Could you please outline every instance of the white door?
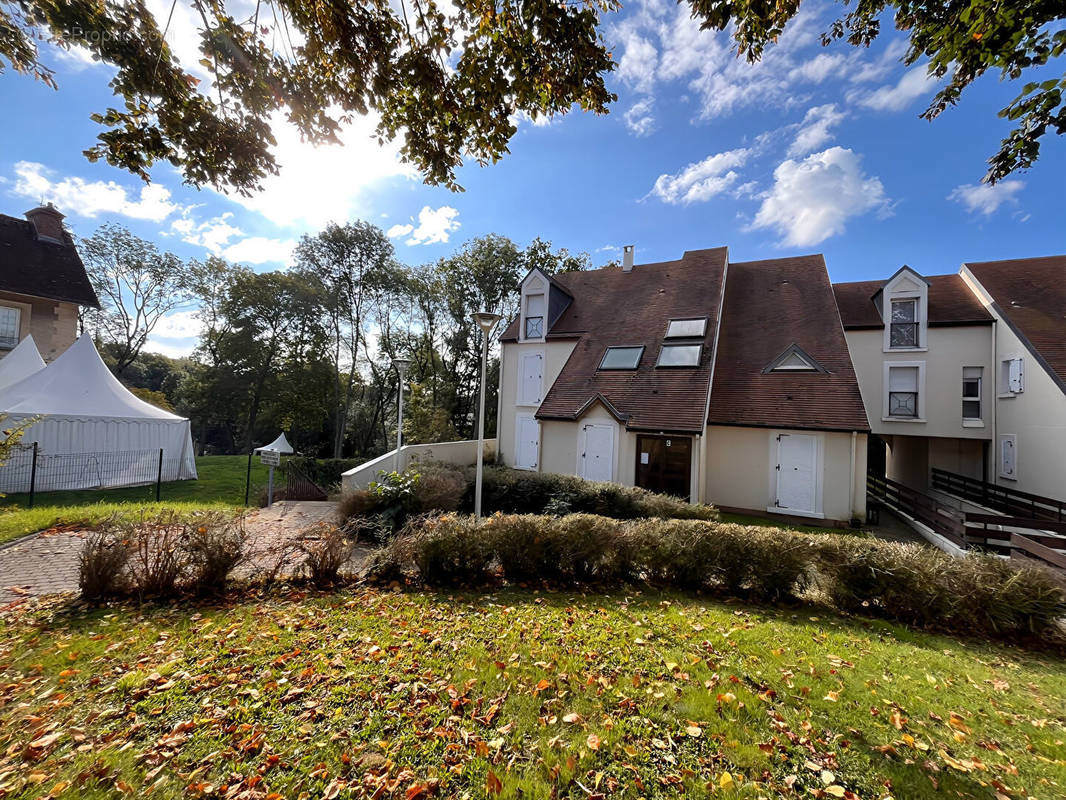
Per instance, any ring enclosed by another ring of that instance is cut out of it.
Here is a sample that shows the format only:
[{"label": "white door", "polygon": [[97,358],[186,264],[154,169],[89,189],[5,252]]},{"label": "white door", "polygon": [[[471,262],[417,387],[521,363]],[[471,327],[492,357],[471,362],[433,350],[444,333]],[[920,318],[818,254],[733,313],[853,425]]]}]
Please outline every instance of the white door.
[{"label": "white door", "polygon": [[535,406],[541,402],[543,362],[543,355],[539,353],[529,353],[521,355],[518,394],[518,405]]},{"label": "white door", "polygon": [[581,476],[591,481],[609,481],[613,480],[614,448],[615,427],[611,425],[599,424],[585,424],[583,428],[583,449],[581,455]]},{"label": "white door", "polygon": [[539,455],[539,422],[532,416],[519,414],[516,418],[516,432],[515,465],[518,468],[534,470],[538,469]]},{"label": "white door", "polygon": [[817,438],[811,435],[780,434],[778,438],[777,489],[776,505],[781,508],[806,513],[816,513],[817,487],[816,473],[817,459]]}]

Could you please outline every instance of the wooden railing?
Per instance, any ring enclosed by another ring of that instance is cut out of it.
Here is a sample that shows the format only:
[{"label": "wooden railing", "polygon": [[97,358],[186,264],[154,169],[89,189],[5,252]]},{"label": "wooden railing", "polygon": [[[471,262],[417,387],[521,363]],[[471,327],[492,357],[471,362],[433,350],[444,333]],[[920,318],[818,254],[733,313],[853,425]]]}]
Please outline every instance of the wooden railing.
[{"label": "wooden railing", "polygon": [[[1066,569],[1066,553],[1058,551],[1066,551],[1066,523],[1028,518],[985,514],[965,513],[965,537],[969,546],[1011,556],[1017,548],[1061,569]],[[1016,530],[996,530],[1003,527],[1022,530],[1026,533],[1020,533]]]},{"label": "wooden railing", "polygon": [[998,511],[1010,516],[1058,522],[1066,522],[1066,501],[1041,496],[998,485],[939,469],[935,467],[932,471],[932,488]]},{"label": "wooden railing", "polygon": [[884,477],[868,474],[867,479],[868,494],[883,504],[916,520],[960,547],[966,547],[966,529],[962,519],[957,511],[937,501],[928,495]]},{"label": "wooden railing", "polygon": [[328,493],[314,482],[298,465],[290,461],[286,466],[286,477],[285,500],[328,500]]}]

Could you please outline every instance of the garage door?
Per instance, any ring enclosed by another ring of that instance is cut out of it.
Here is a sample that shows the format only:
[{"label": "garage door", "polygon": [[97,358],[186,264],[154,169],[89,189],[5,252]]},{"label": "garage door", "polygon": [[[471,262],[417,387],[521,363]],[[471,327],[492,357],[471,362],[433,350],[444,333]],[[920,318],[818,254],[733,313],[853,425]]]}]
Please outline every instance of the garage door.
[{"label": "garage door", "polygon": [[806,513],[817,513],[817,478],[816,474],[817,456],[817,438],[812,435],[781,434],[777,437],[778,443],[777,488],[777,506],[783,509]]}]

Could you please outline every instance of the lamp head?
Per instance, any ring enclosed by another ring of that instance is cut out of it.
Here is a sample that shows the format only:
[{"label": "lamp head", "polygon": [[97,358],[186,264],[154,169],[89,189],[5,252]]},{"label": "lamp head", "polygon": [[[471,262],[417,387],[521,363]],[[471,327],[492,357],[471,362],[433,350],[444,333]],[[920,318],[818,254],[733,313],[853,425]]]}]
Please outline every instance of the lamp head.
[{"label": "lamp head", "polygon": [[489,335],[498,322],[502,319],[501,315],[485,311],[473,313],[473,318],[480,328],[483,334]]},{"label": "lamp head", "polygon": [[405,375],[410,366],[413,362],[408,358],[398,357],[391,360],[394,367],[401,376]]}]

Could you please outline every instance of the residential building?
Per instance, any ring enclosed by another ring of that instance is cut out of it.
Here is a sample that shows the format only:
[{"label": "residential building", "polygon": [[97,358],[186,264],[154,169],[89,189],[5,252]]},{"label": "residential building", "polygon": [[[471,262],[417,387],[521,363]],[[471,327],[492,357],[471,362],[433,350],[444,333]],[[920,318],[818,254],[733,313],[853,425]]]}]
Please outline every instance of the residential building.
[{"label": "residential building", "polygon": [[50,204],[27,211],[24,220],[0,214],[0,359],[31,333],[44,360],[52,361],[75,341],[78,331],[79,306],[98,308],[99,303],[71,237],[62,224],[63,215]]},{"label": "residential building", "polygon": [[522,281],[520,313],[502,335],[498,451],[502,462],[515,468],[569,474],[668,492],[728,509],[845,524],[864,515],[867,435],[870,429],[825,265],[821,255],[731,264],[725,247],[686,252],[680,260],[634,266],[631,247],[626,249],[623,266],[549,276],[534,269]]},{"label": "residential building", "polygon": [[1066,470],[1062,469],[1066,450],[1066,256],[965,264],[954,274],[923,277],[907,266],[887,280],[834,284],[834,290],[873,433],[870,465],[891,479],[924,491],[930,486],[932,470],[937,469],[1047,497],[1066,498]]}]

